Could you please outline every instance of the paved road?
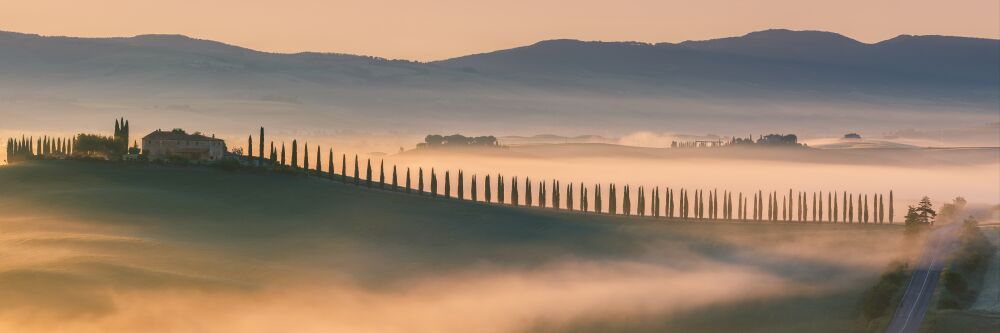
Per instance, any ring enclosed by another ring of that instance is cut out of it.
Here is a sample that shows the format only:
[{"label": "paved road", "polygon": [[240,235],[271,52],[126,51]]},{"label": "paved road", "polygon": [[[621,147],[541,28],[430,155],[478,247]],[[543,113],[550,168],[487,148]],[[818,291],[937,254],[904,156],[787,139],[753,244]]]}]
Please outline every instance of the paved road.
[{"label": "paved road", "polygon": [[903,297],[886,331],[892,333],[917,332],[926,312],[941,272],[945,265],[947,257],[958,245],[957,238],[961,223],[955,223],[933,230],[928,237],[928,241],[908,284]]}]

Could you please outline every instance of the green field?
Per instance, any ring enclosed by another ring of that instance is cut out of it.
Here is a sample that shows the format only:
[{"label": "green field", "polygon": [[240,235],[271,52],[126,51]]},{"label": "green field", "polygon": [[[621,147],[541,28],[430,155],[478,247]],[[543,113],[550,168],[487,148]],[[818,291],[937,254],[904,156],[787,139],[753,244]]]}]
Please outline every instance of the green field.
[{"label": "green field", "polygon": [[439,332],[443,331],[520,332],[838,332],[862,330],[856,320],[862,291],[872,285],[887,262],[904,255],[902,229],[894,226],[675,223],[658,220],[578,214],[432,198],[357,187],[321,179],[260,172],[227,172],[209,168],[52,161],[0,166],[0,330],[43,331],[273,331],[294,324],[300,331]]}]

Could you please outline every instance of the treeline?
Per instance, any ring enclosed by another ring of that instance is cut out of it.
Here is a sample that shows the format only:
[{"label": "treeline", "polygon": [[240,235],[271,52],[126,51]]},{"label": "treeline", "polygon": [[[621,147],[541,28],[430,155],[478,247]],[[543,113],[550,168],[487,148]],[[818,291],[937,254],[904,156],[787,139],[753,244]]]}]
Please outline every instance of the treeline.
[{"label": "treeline", "polygon": [[435,134],[425,136],[424,142],[417,145],[418,148],[434,147],[445,146],[450,147],[473,146],[499,146],[498,139],[494,136],[486,136],[468,137],[458,134],[444,136]]},{"label": "treeline", "polygon": [[891,190],[887,199],[880,193],[861,194],[842,191],[820,192],[798,192],[790,189],[787,193],[757,191],[756,193],[664,187],[653,187],[607,184],[565,183],[559,180],[533,181],[529,178],[508,177],[502,174],[490,175],[466,174],[463,169],[456,172],[420,168],[400,170],[394,164],[389,168],[380,160],[375,171],[370,158],[365,159],[363,167],[357,154],[352,157],[353,167],[349,172],[347,154],[341,154],[339,169],[335,167],[335,155],[333,149],[327,149],[325,167],[322,148],[316,145],[314,156],[306,142],[300,152],[297,139],[291,142],[290,159],[286,160],[286,147],[283,142],[278,148],[271,142],[265,159],[264,131],[261,127],[256,158],[252,135],[248,140],[246,160],[252,165],[301,174],[312,175],[355,185],[430,196],[518,206],[527,206],[604,214],[688,219],[745,221],[856,223],[873,224],[894,223],[894,196]]},{"label": "treeline", "polygon": [[8,164],[22,161],[47,158],[71,156],[77,146],[75,138],[59,138],[44,136],[37,139],[30,137],[23,137],[19,139],[11,138],[7,139],[6,144],[6,156]]},{"label": "treeline", "polygon": [[115,121],[113,136],[109,137],[95,134],[81,134],[71,137],[51,137],[46,135],[36,139],[32,137],[8,138],[6,142],[6,155],[8,164],[27,160],[78,157],[95,157],[116,159],[128,152],[129,122],[122,118]]}]

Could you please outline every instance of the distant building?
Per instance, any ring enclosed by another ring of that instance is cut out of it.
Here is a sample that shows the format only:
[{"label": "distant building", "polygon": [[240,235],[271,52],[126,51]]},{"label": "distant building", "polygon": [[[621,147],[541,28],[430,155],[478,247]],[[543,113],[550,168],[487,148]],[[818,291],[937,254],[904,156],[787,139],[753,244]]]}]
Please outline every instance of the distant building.
[{"label": "distant building", "polygon": [[843,136],[844,139],[860,139],[862,138],[860,134],[854,133],[848,133]]},{"label": "distant building", "polygon": [[182,158],[194,161],[221,161],[227,150],[224,140],[204,136],[199,133],[189,134],[180,128],[169,131],[156,130],[142,138],[142,154],[151,160],[171,158]]}]

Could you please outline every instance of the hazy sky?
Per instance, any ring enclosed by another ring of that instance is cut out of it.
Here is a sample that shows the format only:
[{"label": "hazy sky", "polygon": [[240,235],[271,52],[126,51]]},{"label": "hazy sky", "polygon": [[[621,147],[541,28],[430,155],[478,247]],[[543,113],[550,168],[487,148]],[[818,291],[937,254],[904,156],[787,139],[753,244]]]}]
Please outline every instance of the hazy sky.
[{"label": "hazy sky", "polygon": [[773,28],[835,31],[866,42],[875,42],[902,34],[937,34],[1000,38],[1000,0],[842,0],[830,1],[774,0],[628,0],[606,1],[585,0],[565,1],[527,0],[485,1],[453,0],[392,0],[370,1],[302,0],[265,1],[261,0],[72,0],[0,0],[0,30],[56,35],[87,36],[126,36],[151,33],[173,33],[226,42],[261,50],[281,52],[314,51],[337,52],[419,60],[432,60],[529,44],[543,39],[570,38],[589,40],[629,40],[651,42],[667,42],[741,35],[751,31]]}]

